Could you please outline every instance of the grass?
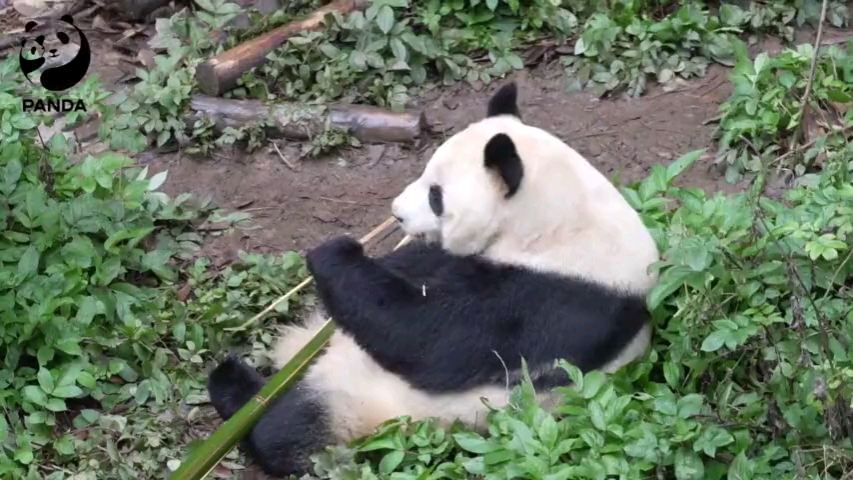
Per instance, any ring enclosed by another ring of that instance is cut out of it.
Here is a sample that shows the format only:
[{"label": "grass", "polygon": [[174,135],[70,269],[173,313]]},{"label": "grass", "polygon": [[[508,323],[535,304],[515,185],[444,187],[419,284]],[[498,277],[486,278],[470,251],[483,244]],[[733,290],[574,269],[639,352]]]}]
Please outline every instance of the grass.
[{"label": "grass", "polygon": [[[524,66],[523,49],[542,41],[572,45],[575,53],[560,60],[575,88],[595,89],[600,95],[642,95],[650,82],[665,83],[700,76],[711,61],[732,65],[733,94],[721,107],[717,154],[730,179],[755,178],[750,191],[727,197],[672,186],[675,178],[700,152],[688,153],[670,167],[656,167],[644,181],[623,190],[652,230],[663,251],[660,286],[649,296],[659,334],[648,358],[612,376],[566,368],[579,388],[565,391],[563,406],[549,414],[532,404],[529,385],[515,390],[513,407],[492,414],[485,438],[459,427],[445,432],[430,422],[390,421],[369,439],[331,449],[316,458],[318,478],[534,478],[538,479],[661,478],[694,479],[843,478],[853,462],[849,405],[853,394],[849,279],[853,197],[849,135],[853,64],[844,47],[791,46],[776,55],[748,56],[742,40],[765,32],[789,39],[795,26],[820,17],[821,3],[809,0],[740,6],[652,1],[436,1],[376,0],[367,11],[333,19],[324,31],[298,36],[273,54],[268,64],[246,75],[232,95],[267,99],[285,96],[308,102],[353,101],[399,108],[427,87],[460,81],[487,82]],[[205,220],[245,226],[251,219],[217,209],[210,200],[184,195],[172,198],[159,191],[167,175],[150,175],[123,154],[80,155],[61,134],[41,142],[34,127],[50,118],[21,112],[15,59],[0,62],[0,222],[0,306],[5,314],[0,334],[0,477],[16,479],[156,479],[175,469],[194,439],[208,433],[212,421],[203,388],[205,370],[217,353],[239,345],[262,368],[273,334],[260,323],[249,329],[238,328],[302,280],[307,273],[296,251],[274,256],[247,254],[222,270],[195,256],[205,239],[196,227]],[[136,151],[178,140],[200,154],[233,142],[256,145],[264,138],[258,124],[214,136],[207,121],[186,125],[181,114],[195,88],[191,73],[202,57],[230,46],[212,44],[208,32],[222,28],[239,10],[231,3],[209,0],[158,24],[156,68],[140,74],[140,83],[112,98],[93,77],[74,91],[104,119],[101,137],[117,151]],[[316,2],[300,2],[297,8],[254,20],[252,31],[237,32],[229,42],[237,42],[316,6]],[[763,195],[764,179],[776,168],[793,174],[793,185],[780,200]],[[282,302],[262,321],[285,321],[313,298],[308,295]],[[849,18],[842,2],[828,2],[826,22],[843,27]],[[316,140],[316,154],[348,143],[337,133]],[[224,466],[239,469],[242,457],[232,451]]]}]

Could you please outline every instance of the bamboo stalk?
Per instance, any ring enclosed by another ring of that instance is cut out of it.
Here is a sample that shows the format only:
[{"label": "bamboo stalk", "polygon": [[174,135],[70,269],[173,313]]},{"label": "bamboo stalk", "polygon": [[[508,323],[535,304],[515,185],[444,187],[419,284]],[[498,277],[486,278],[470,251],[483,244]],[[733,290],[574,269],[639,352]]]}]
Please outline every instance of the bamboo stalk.
[{"label": "bamboo stalk", "polygon": [[[243,331],[273,309],[282,302],[290,298],[311,283],[313,278],[309,276],[296,286],[273,302],[263,310],[239,326],[226,328],[224,330],[230,332]],[[392,225],[395,221],[394,217],[390,217],[360,239],[360,243],[365,244],[367,243]]]},{"label": "bamboo stalk", "polygon": [[[193,452],[169,478],[173,480],[203,480],[232,448],[248,433],[268,407],[280,394],[289,389],[302,372],[326,344],[334,332],[335,327],[332,318],[328,318],[316,335],[285,365],[266,383],[262,389],[228,420],[224,423]],[[247,326],[310,283],[313,277],[309,277],[279,298],[257,315],[241,326]],[[359,240],[364,245],[380,234],[394,223],[394,218],[390,217]],[[398,249],[409,238],[408,234],[394,249]]]},{"label": "bamboo stalk", "polygon": [[405,235],[403,239],[392,249],[396,250],[409,243],[412,237],[409,235]]}]

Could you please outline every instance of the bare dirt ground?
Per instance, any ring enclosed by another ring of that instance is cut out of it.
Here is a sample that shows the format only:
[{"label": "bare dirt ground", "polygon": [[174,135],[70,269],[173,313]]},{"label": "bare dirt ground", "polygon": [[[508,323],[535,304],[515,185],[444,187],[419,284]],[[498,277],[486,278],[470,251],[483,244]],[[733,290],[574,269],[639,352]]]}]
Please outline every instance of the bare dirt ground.
[{"label": "bare dirt ground", "polygon": [[[345,233],[362,236],[389,216],[390,202],[406,185],[418,176],[443,135],[449,135],[483,116],[487,100],[500,81],[478,91],[466,84],[431,91],[421,101],[428,120],[439,134],[424,147],[416,150],[394,145],[371,145],[343,151],[336,158],[307,160],[300,163],[298,172],[289,168],[275,151],[264,150],[238,158],[192,158],[179,154],[156,157],[147,162],[152,173],[167,169],[170,175],[163,189],[171,194],[186,192],[209,194],[221,207],[249,209],[260,228],[212,239],[204,253],[224,260],[236,257],[238,251],[274,252],[307,248],[330,236]],[[560,70],[523,71],[513,76],[520,86],[520,107],[526,122],[551,131],[571,145],[608,176],[626,182],[642,179],[654,164],[666,164],[693,149],[712,147],[713,125],[705,125],[706,121],[716,115],[718,104],[727,97],[726,70],[713,67],[708,76],[670,93],[654,91],[645,97],[633,100],[597,100],[589,94],[566,94]],[[684,174],[682,183],[712,191],[732,191],[736,190],[711,169],[710,158]],[[284,145],[284,155],[296,147]],[[390,249],[390,241],[378,247]]]}]

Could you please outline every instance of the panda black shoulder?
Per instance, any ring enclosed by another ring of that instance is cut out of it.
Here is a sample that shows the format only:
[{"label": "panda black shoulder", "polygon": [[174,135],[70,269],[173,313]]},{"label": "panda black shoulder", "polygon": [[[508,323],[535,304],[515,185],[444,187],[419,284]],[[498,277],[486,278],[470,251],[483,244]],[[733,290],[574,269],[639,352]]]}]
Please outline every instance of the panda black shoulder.
[{"label": "panda black shoulder", "polygon": [[643,298],[581,279],[539,272],[522,266],[500,265],[476,256],[455,256],[437,248],[414,246],[379,259],[372,259],[351,250],[352,245],[342,240],[331,240],[308,253],[308,264],[324,305],[339,327],[346,332],[385,369],[400,376],[416,388],[433,393],[458,392],[485,385],[502,385],[507,371],[518,371],[521,366],[521,351],[531,369],[538,372],[546,382],[559,381],[550,377],[555,359],[564,358],[586,371],[604,366],[621,352],[647,323],[649,319]]}]

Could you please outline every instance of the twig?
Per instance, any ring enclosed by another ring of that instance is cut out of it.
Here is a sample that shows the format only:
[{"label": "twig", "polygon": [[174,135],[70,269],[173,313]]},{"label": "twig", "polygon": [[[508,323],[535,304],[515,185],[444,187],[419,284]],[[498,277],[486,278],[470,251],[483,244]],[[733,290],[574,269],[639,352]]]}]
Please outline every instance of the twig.
[{"label": "twig", "polygon": [[337,199],[329,197],[323,196],[316,197],[304,196],[299,197],[303,199],[314,200],[318,199],[332,203],[347,204],[351,205],[368,206],[381,206],[381,204],[372,202],[362,202],[351,200]]},{"label": "twig", "polygon": [[[781,161],[794,154],[810,148],[816,143],[823,138],[827,137],[829,135],[822,135],[824,136],[819,136],[805,143],[794,148],[789,149],[789,151],[775,158],[770,164],[775,164]],[[838,129],[831,133],[845,133],[853,128],[853,124]]]},{"label": "twig", "polygon": [[595,137],[604,136],[611,136],[615,134],[615,132],[610,130],[606,130],[608,131],[603,131],[590,133],[571,137],[571,141],[577,141],[581,139],[591,138]]},{"label": "twig", "polygon": [[792,137],[791,142],[792,149],[798,143],[803,129],[805,110],[807,104],[811,93],[816,72],[816,67],[819,56],[819,51],[821,47],[821,41],[829,0],[822,0],[821,13],[814,43],[814,51],[810,66],[809,77],[801,101],[799,111],[799,124]]},{"label": "twig", "polygon": [[[223,330],[231,332],[243,330],[274,309],[280,303],[290,298],[312,282],[313,278],[309,276],[297,285],[273,302],[263,310],[238,327],[230,327]],[[360,243],[365,244],[369,242],[375,237],[394,224],[396,220],[392,217],[390,217],[359,240]]]},{"label": "twig", "polygon": [[714,116],[703,121],[702,124],[703,126],[706,125],[719,122],[724,116],[723,114],[719,114]]},{"label": "twig", "polygon": [[300,170],[295,167],[284,155],[280,150],[275,141],[271,141],[272,146],[281,159],[285,165],[293,171],[298,173]]},{"label": "twig", "polygon": [[271,206],[268,206],[264,207],[255,207],[244,209],[240,209],[241,212],[247,212],[245,213],[254,212],[268,210],[276,208],[276,207]]}]

